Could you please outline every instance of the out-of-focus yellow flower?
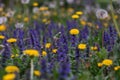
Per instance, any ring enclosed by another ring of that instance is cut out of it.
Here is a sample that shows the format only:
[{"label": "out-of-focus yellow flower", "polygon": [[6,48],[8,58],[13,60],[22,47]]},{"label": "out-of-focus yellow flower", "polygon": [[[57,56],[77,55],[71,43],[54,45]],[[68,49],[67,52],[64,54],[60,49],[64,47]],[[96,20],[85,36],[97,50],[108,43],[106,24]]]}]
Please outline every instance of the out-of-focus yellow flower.
[{"label": "out-of-focus yellow flower", "polygon": [[72,35],[76,35],[79,34],[79,30],[74,28],[75,29],[72,29],[68,32]]},{"label": "out-of-focus yellow flower", "polygon": [[84,13],[81,11],[77,11],[76,14],[78,15],[82,15]]},{"label": "out-of-focus yellow flower", "polygon": [[68,8],[67,12],[68,10],[68,13],[73,13],[74,11],[74,9],[72,8]]},{"label": "out-of-focus yellow flower", "polygon": [[3,24],[1,24],[0,27],[0,31],[5,31],[6,30],[6,26]]},{"label": "out-of-focus yellow flower", "polygon": [[14,58],[16,56],[12,54],[11,57],[12,58]]},{"label": "out-of-focus yellow flower", "polygon": [[88,22],[87,25],[91,27],[92,26],[94,25],[90,22]]},{"label": "out-of-focus yellow flower", "polygon": [[28,50],[24,50],[23,53],[32,57],[38,57],[39,56],[39,52],[37,50],[33,49],[26,49]]},{"label": "out-of-focus yellow flower", "polygon": [[108,27],[108,23],[104,23],[102,24],[106,27]]},{"label": "out-of-focus yellow flower", "polygon": [[28,22],[29,20],[28,16],[27,18],[26,16],[24,19],[24,22]]},{"label": "out-of-focus yellow flower", "polygon": [[78,50],[79,49],[83,50],[86,49],[87,45],[86,47],[86,44],[79,44],[78,46]]},{"label": "out-of-focus yellow flower", "polygon": [[118,19],[118,15],[115,15],[114,18],[117,19]]},{"label": "out-of-focus yellow flower", "polygon": [[51,47],[51,43],[46,43],[45,46],[45,48],[50,48]]},{"label": "out-of-focus yellow flower", "polygon": [[57,16],[58,13],[55,11],[53,12],[53,16]]},{"label": "out-of-focus yellow flower", "polygon": [[37,19],[39,17],[37,15],[33,15],[33,19]]},{"label": "out-of-focus yellow flower", "polygon": [[2,11],[1,13],[3,17],[4,16],[5,16],[6,13]]},{"label": "out-of-focus yellow flower", "polygon": [[20,19],[22,18],[22,15],[18,14],[20,15],[17,15],[17,18]]},{"label": "out-of-focus yellow flower", "polygon": [[85,26],[87,24],[86,21],[82,20],[80,21],[81,25]]},{"label": "out-of-focus yellow flower", "polygon": [[34,2],[33,5],[35,7],[36,7],[40,4],[38,2]]},{"label": "out-of-focus yellow flower", "polygon": [[91,46],[91,50],[97,50],[98,49],[97,46],[93,46],[92,48]]},{"label": "out-of-focus yellow flower", "polygon": [[50,12],[47,12],[42,15],[45,17],[46,17],[50,16]]},{"label": "out-of-focus yellow flower", "polygon": [[42,20],[43,23],[48,24],[50,23],[50,20],[47,20],[46,18]]},{"label": "out-of-focus yellow flower", "polygon": [[113,64],[113,61],[110,59],[106,59],[102,61],[102,64],[106,66],[109,66]]},{"label": "out-of-focus yellow flower", "polygon": [[5,69],[6,72],[9,73],[19,72],[19,68],[16,66],[7,66]]},{"label": "out-of-focus yellow flower", "polygon": [[6,36],[0,35],[0,39],[4,39],[5,37]]},{"label": "out-of-focus yellow flower", "polygon": [[34,75],[36,76],[40,76],[41,74],[42,73],[38,70],[34,70]]},{"label": "out-of-focus yellow flower", "polygon": [[3,80],[14,80],[16,76],[15,74],[11,73],[12,74],[7,74],[3,76]]},{"label": "out-of-focus yellow flower", "polygon": [[14,22],[14,18],[10,17],[12,18],[9,18],[9,23],[10,23]]},{"label": "out-of-focus yellow flower", "polygon": [[11,57],[12,58],[18,57],[20,55],[16,54],[12,54]]},{"label": "out-of-focus yellow flower", "polygon": [[43,6],[39,8],[40,11],[44,11],[48,10],[48,7]]},{"label": "out-of-focus yellow flower", "polygon": [[9,43],[12,43],[17,42],[17,39],[15,38],[10,38],[6,41]]},{"label": "out-of-focus yellow flower", "polygon": [[44,23],[48,22],[47,21],[47,19],[45,18],[41,21]]},{"label": "out-of-focus yellow flower", "polygon": [[57,49],[53,49],[52,51],[53,53],[57,53]]},{"label": "out-of-focus yellow flower", "polygon": [[96,64],[99,66],[97,67],[102,67],[104,65],[101,63]]},{"label": "out-of-focus yellow flower", "polygon": [[42,51],[42,56],[46,56],[47,54],[47,52],[46,51]]},{"label": "out-of-focus yellow flower", "polygon": [[0,12],[4,11],[3,10],[2,6],[0,9]]},{"label": "out-of-focus yellow flower", "polygon": [[100,26],[96,25],[96,29],[99,29],[99,27]]},{"label": "out-of-focus yellow flower", "polygon": [[116,71],[120,69],[120,66],[115,66],[117,67],[114,67],[115,72]]},{"label": "out-of-focus yellow flower", "polygon": [[79,16],[75,14],[73,15],[72,16],[73,19],[78,19],[79,17]]}]

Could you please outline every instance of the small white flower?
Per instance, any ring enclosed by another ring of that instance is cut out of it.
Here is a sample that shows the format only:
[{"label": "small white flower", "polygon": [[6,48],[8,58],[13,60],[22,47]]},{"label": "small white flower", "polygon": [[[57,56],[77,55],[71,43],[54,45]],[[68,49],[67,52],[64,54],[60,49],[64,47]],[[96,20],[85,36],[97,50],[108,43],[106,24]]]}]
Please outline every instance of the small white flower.
[{"label": "small white flower", "polygon": [[7,17],[2,17],[3,19],[3,23],[6,23],[8,21]]},{"label": "small white flower", "polygon": [[23,4],[27,4],[31,1],[29,0],[21,0],[21,3]]},{"label": "small white flower", "polygon": [[96,13],[96,17],[99,19],[104,19],[108,17],[109,16],[107,11],[103,9],[97,9]]},{"label": "small white flower", "polygon": [[8,19],[6,18],[8,17],[0,17],[0,24],[6,23]]},{"label": "small white flower", "polygon": [[3,18],[1,16],[0,18],[0,24],[4,23],[3,22]]},{"label": "small white flower", "polygon": [[8,11],[7,13],[7,17],[13,17],[15,13],[15,11]]},{"label": "small white flower", "polygon": [[73,0],[67,0],[68,5],[69,4],[71,4],[75,1]]},{"label": "small white flower", "polygon": [[60,1],[59,5],[60,3],[60,6],[62,6],[64,5],[64,1]]},{"label": "small white flower", "polygon": [[49,8],[54,8],[52,9],[56,8],[57,5],[55,1],[50,3],[49,4]]},{"label": "small white flower", "polygon": [[15,26],[17,28],[23,28],[24,27],[24,23],[16,23]]},{"label": "small white flower", "polygon": [[34,7],[33,9],[33,13],[39,13],[39,8],[38,7]]}]

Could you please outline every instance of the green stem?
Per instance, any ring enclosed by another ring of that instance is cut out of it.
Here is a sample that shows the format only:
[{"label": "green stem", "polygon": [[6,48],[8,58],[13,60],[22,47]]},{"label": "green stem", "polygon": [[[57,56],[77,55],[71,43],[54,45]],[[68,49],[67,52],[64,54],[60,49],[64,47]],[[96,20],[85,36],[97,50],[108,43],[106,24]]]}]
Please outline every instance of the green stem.
[{"label": "green stem", "polygon": [[114,9],[112,4],[112,0],[110,2],[111,8],[111,12],[113,21],[117,32],[119,37],[120,37],[120,32],[116,19],[114,18],[115,14],[114,13]]},{"label": "green stem", "polygon": [[34,70],[33,59],[31,59],[31,69],[30,76],[30,80],[33,80],[33,72]]}]

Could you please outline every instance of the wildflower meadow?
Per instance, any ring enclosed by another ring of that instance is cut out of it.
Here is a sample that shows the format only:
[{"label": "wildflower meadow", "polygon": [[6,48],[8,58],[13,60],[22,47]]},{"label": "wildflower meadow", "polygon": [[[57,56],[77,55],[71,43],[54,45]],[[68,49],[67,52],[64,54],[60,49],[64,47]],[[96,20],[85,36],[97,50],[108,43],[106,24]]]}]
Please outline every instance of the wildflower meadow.
[{"label": "wildflower meadow", "polygon": [[0,0],[0,80],[120,80],[120,0]]}]

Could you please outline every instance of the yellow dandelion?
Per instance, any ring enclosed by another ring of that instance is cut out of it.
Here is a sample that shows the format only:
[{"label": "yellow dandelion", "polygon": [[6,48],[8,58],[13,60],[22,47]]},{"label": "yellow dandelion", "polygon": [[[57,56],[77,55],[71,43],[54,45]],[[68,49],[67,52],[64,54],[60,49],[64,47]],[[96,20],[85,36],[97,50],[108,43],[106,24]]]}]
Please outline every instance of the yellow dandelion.
[{"label": "yellow dandelion", "polygon": [[38,70],[34,70],[34,75],[36,76],[40,76],[41,74],[42,73]]},{"label": "yellow dandelion", "polygon": [[0,31],[5,31],[6,30],[6,26],[3,24],[1,24],[0,27]]},{"label": "yellow dandelion", "polygon": [[46,43],[45,46],[45,48],[50,48],[51,47],[51,43]]},{"label": "yellow dandelion", "polygon": [[34,2],[33,5],[35,7],[37,7],[39,5],[38,2]]},{"label": "yellow dandelion", "polygon": [[72,19],[78,19],[80,17],[78,15],[74,14],[73,16],[72,14]]},{"label": "yellow dandelion", "polygon": [[6,72],[11,73],[15,72],[19,72],[19,68],[16,66],[7,66],[5,69]]},{"label": "yellow dandelion", "polygon": [[113,61],[109,59],[106,59],[102,61],[102,64],[106,66],[109,66],[113,64]]},{"label": "yellow dandelion", "polygon": [[17,42],[17,39],[15,38],[11,38],[7,39],[8,44],[9,43],[12,43]]},{"label": "yellow dandelion", "polygon": [[15,74],[11,73],[12,74],[7,74],[3,76],[3,80],[14,80],[16,76]]},{"label": "yellow dandelion", "polygon": [[28,50],[24,50],[23,53],[26,55],[28,55],[32,57],[38,57],[39,56],[39,52],[37,50],[31,49],[26,49]]},{"label": "yellow dandelion", "polygon": [[84,13],[81,11],[77,11],[76,14],[78,15],[82,15]]},{"label": "yellow dandelion", "polygon": [[115,66],[114,69],[116,71],[120,69],[120,66]]},{"label": "yellow dandelion", "polygon": [[86,44],[79,44],[78,46],[78,50],[79,49],[83,50],[86,49],[87,45],[86,47]]},{"label": "yellow dandelion", "polygon": [[46,51],[42,51],[42,56],[46,56],[47,54],[47,52]]},{"label": "yellow dandelion", "polygon": [[6,36],[0,35],[0,39],[4,39],[5,37]]},{"label": "yellow dandelion", "polygon": [[53,49],[52,51],[53,53],[57,53],[57,49]]},{"label": "yellow dandelion", "polygon": [[102,67],[104,65],[101,63],[96,64],[99,66],[97,67]]},{"label": "yellow dandelion", "polygon": [[77,29],[72,29],[68,32],[72,35],[76,35],[79,34],[79,30]]},{"label": "yellow dandelion", "polygon": [[116,72],[119,68],[118,67],[114,67],[114,69]]}]

